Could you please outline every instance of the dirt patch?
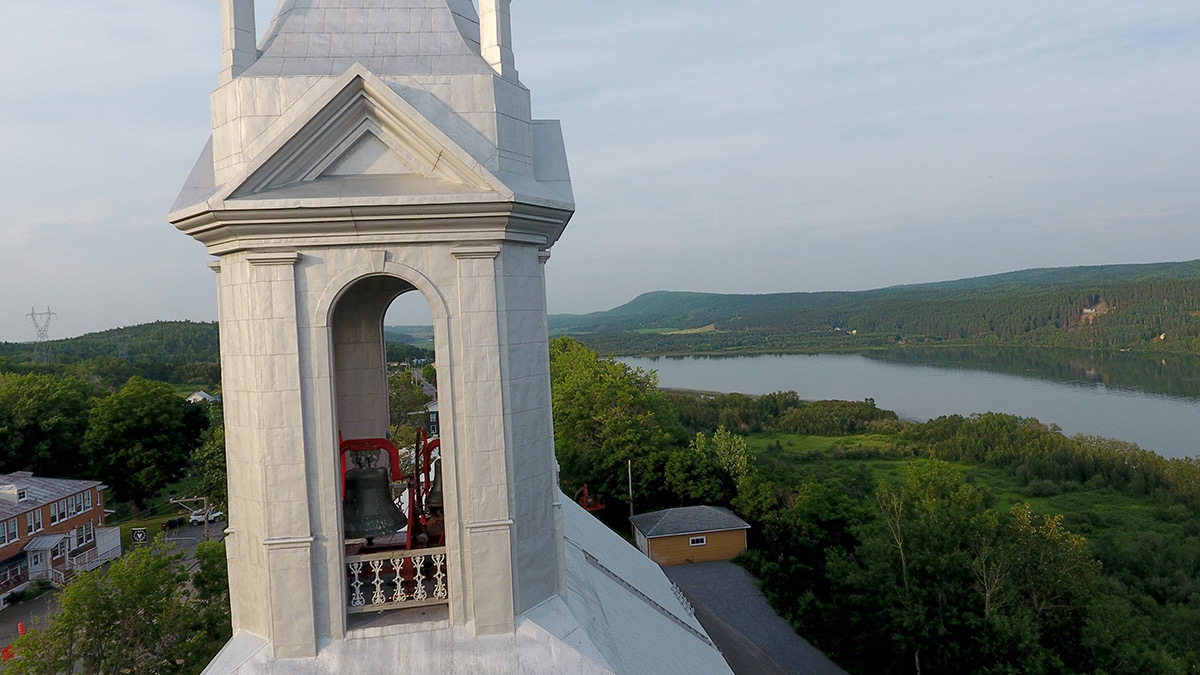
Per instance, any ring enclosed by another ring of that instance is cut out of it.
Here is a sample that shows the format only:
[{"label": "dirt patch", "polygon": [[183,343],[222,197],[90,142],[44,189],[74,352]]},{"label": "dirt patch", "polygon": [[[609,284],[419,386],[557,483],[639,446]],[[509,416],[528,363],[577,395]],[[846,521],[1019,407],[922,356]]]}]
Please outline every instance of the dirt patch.
[{"label": "dirt patch", "polygon": [[1084,309],[1080,317],[1080,323],[1084,325],[1091,325],[1097,317],[1108,313],[1112,308],[1106,301],[1101,300],[1092,307]]}]

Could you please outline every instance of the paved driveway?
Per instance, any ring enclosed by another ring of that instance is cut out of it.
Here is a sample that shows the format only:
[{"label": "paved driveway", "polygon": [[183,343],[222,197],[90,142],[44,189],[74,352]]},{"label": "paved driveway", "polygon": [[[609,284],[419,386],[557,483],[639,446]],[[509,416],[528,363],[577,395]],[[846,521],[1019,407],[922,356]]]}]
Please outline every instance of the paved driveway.
[{"label": "paved driveway", "polygon": [[845,675],[845,672],[794,631],[788,623],[776,614],[759,591],[753,577],[741,567],[729,562],[714,562],[663,567],[664,572],[685,594],[696,609],[696,616],[722,652],[737,675],[784,673],[791,675]]}]

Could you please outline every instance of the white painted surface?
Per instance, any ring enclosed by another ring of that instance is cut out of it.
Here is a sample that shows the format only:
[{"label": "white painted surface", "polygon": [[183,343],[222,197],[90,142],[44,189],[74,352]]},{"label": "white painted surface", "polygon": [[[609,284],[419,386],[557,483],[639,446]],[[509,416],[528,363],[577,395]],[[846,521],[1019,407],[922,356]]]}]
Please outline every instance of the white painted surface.
[{"label": "white painted surface", "polygon": [[[561,494],[568,551],[566,570],[570,592],[565,599],[556,596],[519,616],[512,634],[479,636],[469,629],[442,621],[357,631],[351,638],[328,645],[313,659],[271,659],[270,644],[250,634],[238,633],[205,672],[210,674],[289,673],[320,675],[351,672],[500,673],[649,673],[665,675],[724,674],[731,672],[718,651],[708,643],[698,622],[678,600],[662,570]],[[588,554],[620,580],[588,561]]]},{"label": "white painted surface", "polygon": [[[251,64],[225,78],[212,96],[213,133],[171,214],[172,222],[216,254],[229,482],[228,554],[235,637],[206,672],[392,672],[396,667],[431,672],[638,672],[655,651],[670,658],[654,671],[704,673],[715,652],[674,598],[664,576],[576,507],[559,501],[550,405],[544,263],[575,208],[559,124],[530,119],[528,94],[512,67],[506,0],[485,1],[485,22],[466,0],[284,0]],[[392,299],[404,292],[419,292],[431,306],[435,332],[449,599],[445,621],[411,624],[398,611],[371,629],[348,629],[338,440],[383,436],[388,427],[381,320]],[[238,10],[249,0],[226,0],[226,31],[241,31]]]}]

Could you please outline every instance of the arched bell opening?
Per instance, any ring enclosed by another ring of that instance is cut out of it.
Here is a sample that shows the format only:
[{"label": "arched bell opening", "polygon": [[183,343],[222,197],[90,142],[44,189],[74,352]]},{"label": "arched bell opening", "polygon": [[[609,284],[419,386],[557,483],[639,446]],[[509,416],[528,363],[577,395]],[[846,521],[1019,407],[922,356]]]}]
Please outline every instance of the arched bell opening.
[{"label": "arched bell opening", "polygon": [[430,432],[429,411],[436,411],[436,389],[420,374],[425,360],[401,349],[389,353],[385,322],[390,306],[400,307],[392,316],[413,317],[413,312],[430,327],[433,323],[429,305],[411,283],[391,275],[372,275],[351,283],[335,302],[330,319],[330,333],[333,355],[332,370],[340,473],[341,529],[345,563],[346,610],[349,614],[448,604],[449,592],[446,572],[445,511],[441,490],[440,441]]}]

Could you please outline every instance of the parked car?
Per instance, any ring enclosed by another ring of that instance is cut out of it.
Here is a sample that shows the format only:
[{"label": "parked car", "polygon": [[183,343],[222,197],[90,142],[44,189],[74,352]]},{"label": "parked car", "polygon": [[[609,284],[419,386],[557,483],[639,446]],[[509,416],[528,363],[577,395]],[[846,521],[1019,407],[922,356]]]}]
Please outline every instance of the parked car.
[{"label": "parked car", "polygon": [[[204,523],[206,519],[205,512],[201,510],[191,511],[189,522],[194,525]],[[219,520],[223,517],[223,513],[218,510],[212,510],[207,515],[208,522],[214,522]]]}]

